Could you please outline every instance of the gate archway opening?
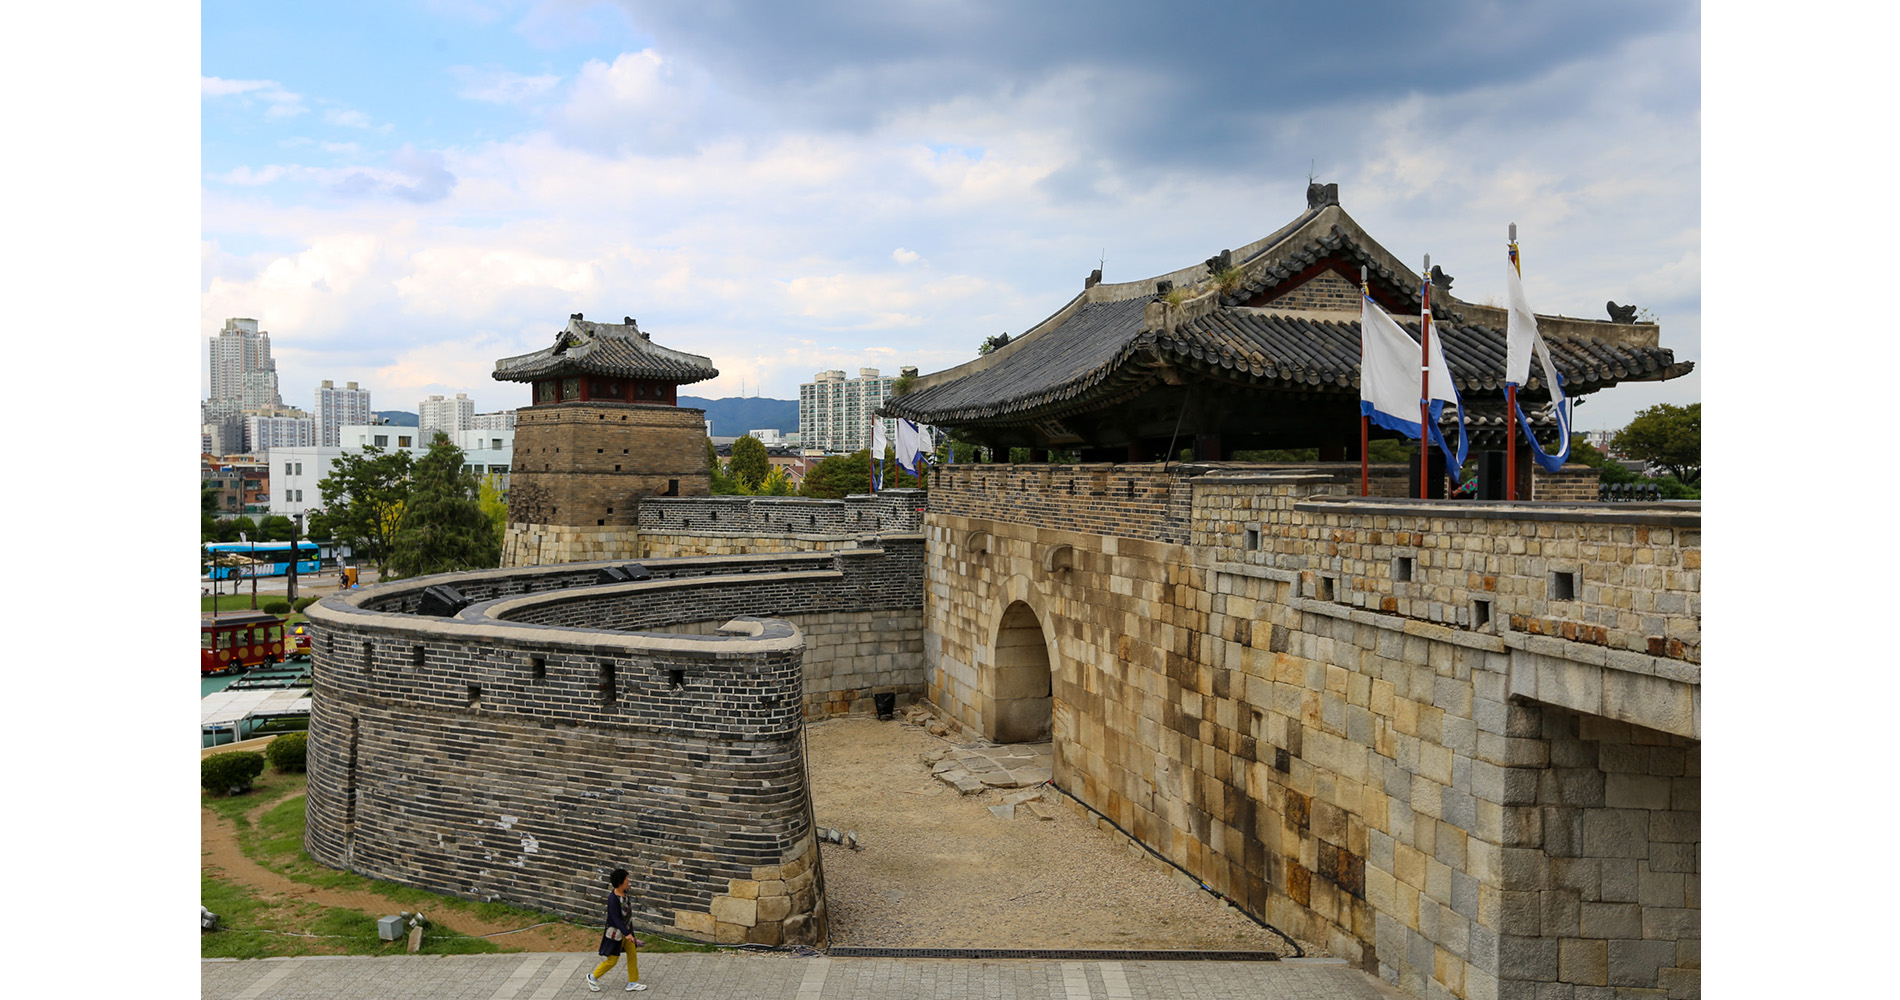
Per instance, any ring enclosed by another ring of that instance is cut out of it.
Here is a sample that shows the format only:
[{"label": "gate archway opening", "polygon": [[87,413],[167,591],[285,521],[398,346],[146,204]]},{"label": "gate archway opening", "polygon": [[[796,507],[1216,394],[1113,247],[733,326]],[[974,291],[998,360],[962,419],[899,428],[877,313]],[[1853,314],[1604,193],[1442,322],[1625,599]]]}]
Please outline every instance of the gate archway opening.
[{"label": "gate archway opening", "polygon": [[1044,632],[1034,613],[1025,602],[1017,601],[1007,606],[1000,620],[994,648],[991,711],[986,714],[988,738],[997,743],[1042,742],[1051,739],[1053,700],[1052,674]]}]

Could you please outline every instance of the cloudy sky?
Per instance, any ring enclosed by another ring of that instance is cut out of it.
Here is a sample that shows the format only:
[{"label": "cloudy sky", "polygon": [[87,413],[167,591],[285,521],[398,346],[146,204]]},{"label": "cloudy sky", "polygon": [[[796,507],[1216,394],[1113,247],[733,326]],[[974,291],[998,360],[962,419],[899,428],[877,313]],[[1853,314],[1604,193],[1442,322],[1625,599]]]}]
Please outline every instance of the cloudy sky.
[{"label": "cloudy sky", "polygon": [[[1344,208],[1402,260],[1432,254],[1467,300],[1501,298],[1506,224],[1519,223],[1529,296],[1537,310],[1602,319],[1606,298],[1651,309],[1678,357],[1700,360],[1700,18],[1693,4],[1543,4],[1218,4],[896,2],[652,3],[635,0],[436,0],[260,4],[208,0],[202,5],[202,277],[197,351],[228,316],[256,317],[271,334],[285,401],[306,407],[320,378],[363,382],[381,409],[411,409],[424,394],[469,392],[483,411],[525,403],[525,390],[487,377],[495,358],[544,347],[569,313],[636,318],[663,344],[709,355],[723,374],[689,393],[790,397],[821,368],[942,369],[970,358],[985,336],[1025,330],[1071,298],[1101,257],[1111,282],[1165,273],[1265,235],[1301,212],[1309,172],[1340,185]],[[1699,373],[1672,383],[1614,389],[1579,409],[1579,427],[1616,427],[1649,403],[1699,400]]]}]

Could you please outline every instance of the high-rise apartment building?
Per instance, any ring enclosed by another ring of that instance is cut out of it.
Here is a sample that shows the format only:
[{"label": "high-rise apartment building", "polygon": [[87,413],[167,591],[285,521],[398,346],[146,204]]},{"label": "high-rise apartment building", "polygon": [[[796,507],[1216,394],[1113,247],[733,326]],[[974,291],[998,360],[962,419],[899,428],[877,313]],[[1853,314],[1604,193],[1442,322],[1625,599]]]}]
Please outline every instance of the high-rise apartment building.
[{"label": "high-rise apartment building", "polygon": [[452,399],[439,395],[432,395],[418,403],[418,427],[422,441],[430,441],[437,430],[446,433],[452,437],[464,430],[472,429],[474,422],[474,403],[465,393],[458,393]]},{"label": "high-rise apartment building", "polygon": [[488,413],[478,413],[474,415],[470,428],[481,430],[513,430],[516,425],[516,410],[511,409]]},{"label": "high-rise apartment building", "polygon": [[210,338],[210,395],[205,407],[207,419],[237,417],[247,410],[275,410],[283,407],[267,332],[260,331],[256,319],[229,318],[222,329]]},{"label": "high-rise apartment building", "polygon": [[275,448],[308,447],[317,444],[315,421],[302,411],[293,408],[275,411],[262,411],[246,414],[244,418],[244,440],[247,453],[257,455]]},{"label": "high-rise apartment building", "polygon": [[[897,377],[881,375],[877,368],[861,368],[856,379],[846,379],[844,370],[817,372],[814,382],[800,385],[799,414],[799,434],[802,447],[845,453],[869,447],[872,439],[871,422],[875,411],[889,395]],[[895,420],[883,417],[887,440],[895,441]]]},{"label": "high-rise apartment building", "polygon": [[340,389],[330,380],[323,380],[315,392],[314,418],[319,446],[334,446],[338,444],[339,429],[344,425],[369,424],[373,419],[370,390],[359,388],[357,382],[348,382]]}]

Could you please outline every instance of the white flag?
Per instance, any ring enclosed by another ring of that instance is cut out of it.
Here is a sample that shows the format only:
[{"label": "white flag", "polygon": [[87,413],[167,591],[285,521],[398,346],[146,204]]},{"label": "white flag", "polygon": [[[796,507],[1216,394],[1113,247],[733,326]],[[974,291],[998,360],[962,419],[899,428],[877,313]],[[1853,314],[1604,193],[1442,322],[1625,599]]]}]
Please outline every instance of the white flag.
[{"label": "white flag", "polygon": [[[1568,456],[1570,430],[1561,383],[1524,292],[1513,248],[1507,268],[1507,356],[1504,376],[1507,384],[1521,387],[1528,381],[1533,355],[1541,366],[1542,380],[1555,406],[1560,441],[1556,456],[1547,455],[1538,444],[1525,420],[1524,428],[1538,463],[1555,472]],[[1507,419],[1521,419],[1521,414],[1507,414]]]},{"label": "white flag", "polygon": [[873,417],[873,433],[871,449],[871,457],[873,461],[880,461],[884,458],[888,445],[885,422],[883,418]]},{"label": "white flag", "polygon": [[906,419],[898,419],[895,448],[897,463],[907,472],[916,475],[918,470],[918,456],[920,452],[928,450],[928,438],[922,429],[913,421]]},{"label": "white flag", "polygon": [[[1362,317],[1361,412],[1377,425],[1415,439],[1420,435],[1419,410],[1420,345],[1381,308],[1362,293]],[[1457,404],[1458,400],[1438,339],[1434,337],[1431,347],[1431,398]]]}]

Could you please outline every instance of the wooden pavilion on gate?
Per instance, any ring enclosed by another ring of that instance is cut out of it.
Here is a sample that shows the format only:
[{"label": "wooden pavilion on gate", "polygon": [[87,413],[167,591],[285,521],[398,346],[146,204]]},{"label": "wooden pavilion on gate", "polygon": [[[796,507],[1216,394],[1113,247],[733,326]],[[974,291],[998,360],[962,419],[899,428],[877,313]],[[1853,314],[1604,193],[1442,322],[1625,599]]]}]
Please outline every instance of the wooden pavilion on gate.
[{"label": "wooden pavilion on gate", "polygon": [[[1132,282],[1104,285],[1097,270],[1074,300],[1009,344],[963,365],[921,377],[879,412],[945,428],[1002,456],[1010,448],[1076,451],[1082,461],[1150,461],[1191,445],[1196,460],[1220,460],[1245,450],[1318,448],[1320,461],[1359,461],[1359,277],[1364,266],[1373,298],[1417,339],[1422,278],[1369,236],[1339,205],[1336,184],[1312,184],[1305,213],[1259,241],[1168,274]],[[1505,310],[1456,300],[1448,277],[1434,268],[1434,327],[1466,408],[1474,455],[1504,449]],[[1660,345],[1657,324],[1538,316],[1539,326],[1572,400],[1623,382],[1671,380],[1694,368]],[[1535,368],[1517,398],[1539,428],[1554,435],[1549,392]],[[1520,451],[1520,476],[1529,477],[1528,450]],[[1397,436],[1374,427],[1373,437]],[[1539,436],[1547,451],[1557,443]]]}]

